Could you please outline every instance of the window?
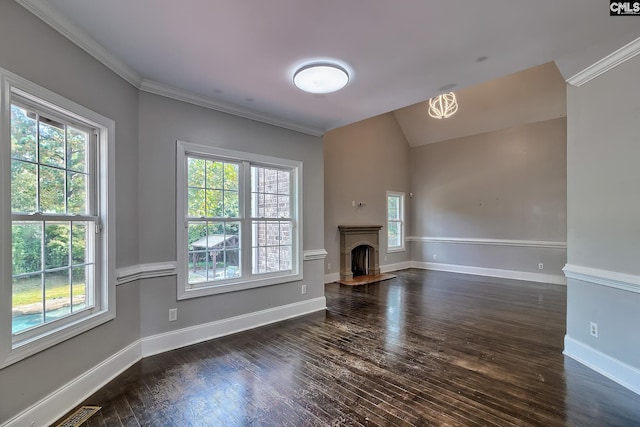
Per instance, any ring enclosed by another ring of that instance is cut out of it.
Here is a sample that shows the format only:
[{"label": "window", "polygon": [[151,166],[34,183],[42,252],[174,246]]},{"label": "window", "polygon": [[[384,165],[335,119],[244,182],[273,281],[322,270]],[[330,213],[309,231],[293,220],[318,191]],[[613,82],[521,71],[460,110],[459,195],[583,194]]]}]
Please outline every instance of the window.
[{"label": "window", "polygon": [[301,218],[300,195],[302,166],[300,162],[202,146],[179,141],[177,145],[178,231],[178,295],[180,299],[240,290],[301,279]]},{"label": "window", "polygon": [[404,193],[387,191],[387,248],[388,252],[401,251],[405,251],[404,242],[405,238],[404,233]]},{"label": "window", "polygon": [[0,192],[3,203],[0,209],[0,236],[5,244],[0,247],[0,261],[2,268],[0,295],[0,312],[12,314],[0,318],[1,366],[7,365],[113,318],[113,287],[109,288],[109,252],[106,236],[114,233],[107,222],[109,177],[107,166],[113,149],[107,145],[108,136],[113,134],[113,122],[76,104],[7,72],[2,71],[2,120]]}]

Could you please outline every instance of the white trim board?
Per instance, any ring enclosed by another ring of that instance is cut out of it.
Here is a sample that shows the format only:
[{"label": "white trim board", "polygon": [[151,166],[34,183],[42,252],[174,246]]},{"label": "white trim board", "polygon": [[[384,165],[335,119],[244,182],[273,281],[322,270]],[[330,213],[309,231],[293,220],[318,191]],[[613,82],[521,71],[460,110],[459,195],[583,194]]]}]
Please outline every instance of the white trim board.
[{"label": "white trim board", "polygon": [[176,269],[177,265],[175,261],[170,262],[141,264],[120,268],[116,270],[117,285],[121,285],[132,281],[157,277],[176,275]]},{"label": "white trim board", "polygon": [[142,357],[146,357],[220,337],[236,333],[326,309],[326,299],[325,296],[238,316],[155,335],[141,339],[141,345]]},{"label": "white trim board", "polygon": [[39,426],[50,425],[89,396],[144,357],[224,336],[326,309],[326,300],[324,296],[243,315],[140,339],[114,354],[96,366],[82,374],[4,423],[2,427],[35,425]]},{"label": "white trim board", "polygon": [[565,274],[566,278],[573,279],[627,291],[636,293],[640,293],[640,275],[634,275],[612,271],[593,268],[569,264],[566,264],[563,270]]},{"label": "white trim board", "polygon": [[305,261],[316,260],[320,260],[325,259],[328,253],[325,249],[313,249],[309,250],[304,250],[303,256],[303,260]]},{"label": "white trim board", "polygon": [[567,249],[567,242],[557,241],[520,240],[504,239],[478,238],[454,237],[441,237],[419,236],[409,236],[406,241],[433,243],[464,244],[480,245],[503,246],[528,247],[553,248],[558,249]]},{"label": "white trim board", "polygon": [[640,53],[640,38],[638,38],[617,50],[566,80],[570,84],[574,86],[579,87],[595,78],[632,58]]},{"label": "white trim board", "polygon": [[558,275],[511,270],[460,265],[439,263],[412,261],[410,267],[438,271],[451,272],[458,273],[512,279],[560,285],[566,285],[566,281],[565,277]]},{"label": "white trim board", "polygon": [[605,354],[583,343],[568,336],[564,337],[564,349],[563,354],[590,368],[635,393],[640,395],[640,370]]}]

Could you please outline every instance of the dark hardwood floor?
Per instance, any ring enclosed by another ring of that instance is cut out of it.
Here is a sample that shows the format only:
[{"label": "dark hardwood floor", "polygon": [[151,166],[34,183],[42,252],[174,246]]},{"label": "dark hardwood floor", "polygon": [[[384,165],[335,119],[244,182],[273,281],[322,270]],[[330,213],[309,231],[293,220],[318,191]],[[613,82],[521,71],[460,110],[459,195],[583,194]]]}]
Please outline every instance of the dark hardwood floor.
[{"label": "dark hardwood floor", "polygon": [[356,287],[334,284],[326,285],[327,311],[306,316],[143,359],[83,403],[104,408],[83,425],[94,426],[462,426],[470,425],[497,426],[525,425],[546,426],[640,426],[640,397],[576,362],[562,355],[566,305],[566,287],[411,269],[398,272],[396,279]]}]

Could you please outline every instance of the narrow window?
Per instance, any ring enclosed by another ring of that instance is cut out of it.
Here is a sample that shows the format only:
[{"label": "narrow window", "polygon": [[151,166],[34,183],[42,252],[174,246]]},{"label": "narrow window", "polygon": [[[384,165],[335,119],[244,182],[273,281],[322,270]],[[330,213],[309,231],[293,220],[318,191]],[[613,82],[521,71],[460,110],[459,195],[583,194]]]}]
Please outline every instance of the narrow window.
[{"label": "narrow window", "polygon": [[401,251],[405,250],[404,239],[405,241],[404,231],[404,193],[387,191],[387,248],[388,252]]}]

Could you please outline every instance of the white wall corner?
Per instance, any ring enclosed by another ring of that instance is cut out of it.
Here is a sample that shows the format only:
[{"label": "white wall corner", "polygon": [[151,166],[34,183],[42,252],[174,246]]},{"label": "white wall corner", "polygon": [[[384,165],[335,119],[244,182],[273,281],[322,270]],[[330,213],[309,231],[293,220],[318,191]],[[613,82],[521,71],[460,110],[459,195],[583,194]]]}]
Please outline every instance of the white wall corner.
[{"label": "white wall corner", "polygon": [[634,275],[607,270],[593,268],[570,264],[566,264],[563,270],[565,274],[566,278],[578,280],[599,285],[623,290],[636,293],[640,293],[640,275]]},{"label": "white wall corner", "polygon": [[563,354],[579,362],[619,384],[635,393],[640,395],[640,369],[636,368],[607,355],[579,341],[572,338],[567,335],[564,340],[564,349]]},{"label": "white wall corner", "polygon": [[640,38],[638,38],[617,50],[583,70],[568,79],[567,82],[573,86],[579,87],[602,74],[632,58],[640,53]]},{"label": "white wall corner", "polygon": [[141,359],[141,341],[137,340],[96,366],[82,374],[31,406],[6,422],[2,427],[17,426],[44,426],[51,425],[73,408]]}]

